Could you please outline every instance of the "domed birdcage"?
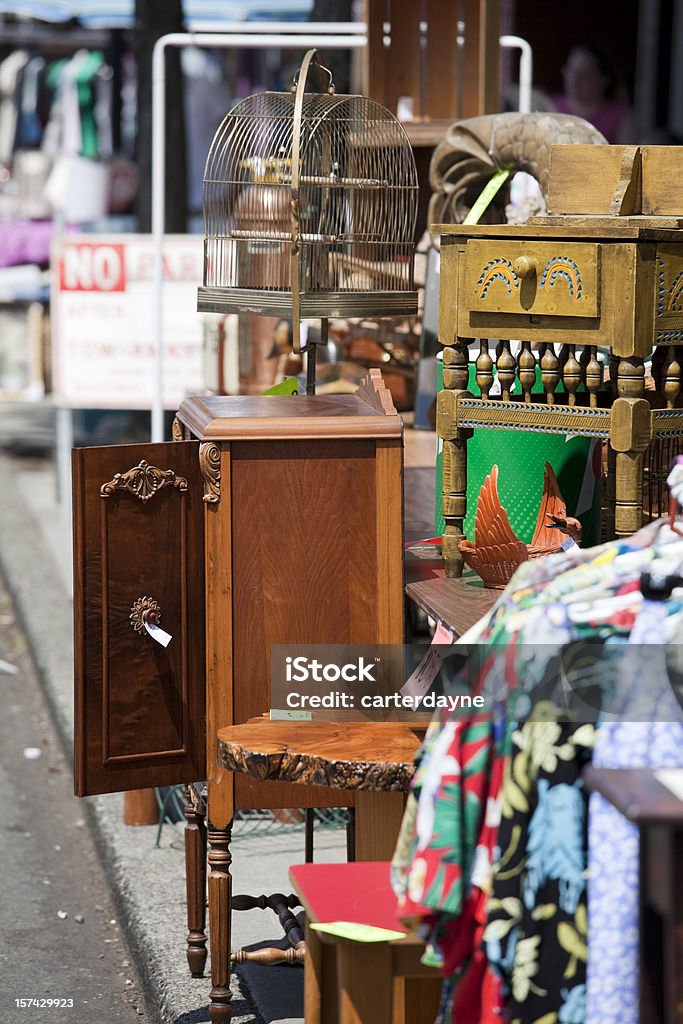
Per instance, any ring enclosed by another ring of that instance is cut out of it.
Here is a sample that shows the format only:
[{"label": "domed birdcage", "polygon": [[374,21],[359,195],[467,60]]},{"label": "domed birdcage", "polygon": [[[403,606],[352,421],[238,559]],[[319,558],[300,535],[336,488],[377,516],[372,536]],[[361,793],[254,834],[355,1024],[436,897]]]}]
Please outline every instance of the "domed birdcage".
[{"label": "domed birdcage", "polygon": [[[413,281],[414,237],[418,195],[417,174],[412,150],[400,122],[382,105],[361,95],[335,95],[330,74],[313,49],[306,54],[291,93],[267,92],[245,98],[226,115],[216,134],[207,159],[203,190],[205,233],[204,282],[198,293],[198,310],[223,313],[240,312],[292,317],[294,351],[299,352],[300,319],[322,318],[324,338],[328,317],[372,317],[413,315],[418,311]],[[318,76],[319,92],[305,91],[314,70]]]}]

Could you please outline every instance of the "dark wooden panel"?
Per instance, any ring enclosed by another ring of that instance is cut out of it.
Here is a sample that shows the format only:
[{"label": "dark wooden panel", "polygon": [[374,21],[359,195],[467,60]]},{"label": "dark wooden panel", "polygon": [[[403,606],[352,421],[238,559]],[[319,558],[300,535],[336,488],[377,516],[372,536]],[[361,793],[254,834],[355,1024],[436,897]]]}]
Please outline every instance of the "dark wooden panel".
[{"label": "dark wooden panel", "polygon": [[[85,795],[192,781],[204,775],[205,741],[203,507],[197,443],[183,443],[83,449],[74,452],[74,573],[76,709],[75,752],[76,793]],[[160,626],[173,636],[166,648],[131,627],[130,614],[135,602],[144,597],[156,599],[161,609]],[[135,479],[126,486],[130,471],[136,469]],[[150,472],[146,466],[162,470],[162,475]]]}]

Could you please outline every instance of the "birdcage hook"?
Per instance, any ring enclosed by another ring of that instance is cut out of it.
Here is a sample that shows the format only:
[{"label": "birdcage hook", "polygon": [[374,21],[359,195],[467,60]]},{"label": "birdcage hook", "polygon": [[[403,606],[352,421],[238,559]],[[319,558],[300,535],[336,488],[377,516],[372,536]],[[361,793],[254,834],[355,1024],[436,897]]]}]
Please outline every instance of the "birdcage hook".
[{"label": "birdcage hook", "polygon": [[303,74],[304,90],[308,80],[308,75],[313,63],[318,77],[318,92],[323,92],[333,95],[335,90],[332,73],[322,62],[322,58],[318,50],[310,49],[305,55],[300,68],[294,73],[291,91],[293,92],[297,91],[299,81]]}]

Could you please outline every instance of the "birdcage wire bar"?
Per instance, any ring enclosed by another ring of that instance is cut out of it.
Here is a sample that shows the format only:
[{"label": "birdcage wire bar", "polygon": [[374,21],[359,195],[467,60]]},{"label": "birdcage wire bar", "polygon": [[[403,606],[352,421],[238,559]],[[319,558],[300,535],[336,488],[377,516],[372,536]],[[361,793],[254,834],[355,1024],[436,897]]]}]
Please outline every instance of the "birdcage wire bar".
[{"label": "birdcage wire bar", "polygon": [[413,154],[403,127],[390,112],[369,97],[305,91],[300,82],[296,93],[267,92],[248,97],[227,113],[215,136],[206,163],[203,198],[205,241],[203,287],[199,289],[198,307],[201,311],[259,313],[300,318],[414,315],[418,310],[413,278],[414,238],[417,212],[418,184]]}]

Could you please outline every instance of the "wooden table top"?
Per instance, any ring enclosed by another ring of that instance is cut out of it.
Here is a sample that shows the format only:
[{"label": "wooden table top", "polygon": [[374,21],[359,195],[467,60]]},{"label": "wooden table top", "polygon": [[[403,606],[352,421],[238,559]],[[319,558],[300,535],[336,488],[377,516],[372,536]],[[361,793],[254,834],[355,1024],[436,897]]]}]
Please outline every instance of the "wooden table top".
[{"label": "wooden table top", "polygon": [[584,769],[583,776],[587,789],[600,793],[627,818],[637,824],[664,824],[683,826],[683,802],[669,789],[656,778],[653,769],[618,769],[598,768],[591,765]]},{"label": "wooden table top", "polygon": [[458,579],[451,579],[444,576],[410,583],[405,588],[406,594],[414,601],[431,617],[454,630],[457,635],[461,636],[482,617],[488,613],[501,592],[497,590],[485,588],[478,576],[471,574]]},{"label": "wooden table top", "polygon": [[242,772],[258,780],[271,780],[361,791],[408,791],[414,768],[413,762],[425,729],[414,728],[402,723],[272,722],[262,718],[218,730],[219,762],[229,770]]}]

